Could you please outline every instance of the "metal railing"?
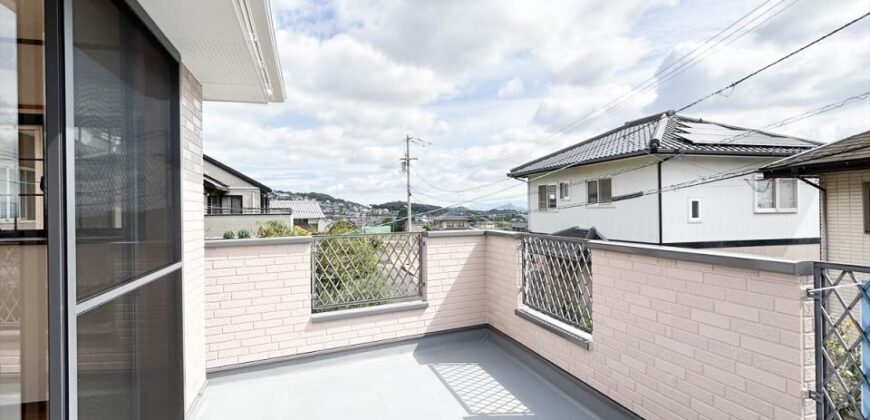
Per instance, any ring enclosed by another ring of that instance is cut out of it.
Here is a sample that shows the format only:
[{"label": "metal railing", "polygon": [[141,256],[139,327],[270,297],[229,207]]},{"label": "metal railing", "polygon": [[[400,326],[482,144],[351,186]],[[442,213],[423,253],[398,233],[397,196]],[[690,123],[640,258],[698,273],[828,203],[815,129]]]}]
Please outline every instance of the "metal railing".
[{"label": "metal railing", "polygon": [[530,308],[587,332],[592,333],[592,291],[591,254],[584,239],[568,238],[533,234],[522,237],[522,302]]},{"label": "metal railing", "polygon": [[808,292],[815,300],[814,321],[815,331],[816,391],[810,394],[817,402],[817,418],[825,420],[832,419],[859,419],[870,418],[870,267],[818,262],[814,266],[814,288]]},{"label": "metal railing", "polygon": [[422,299],[424,288],[421,259],[423,243],[421,233],[390,233],[386,234],[357,234],[314,237],[312,248],[312,311],[317,312],[377,305],[401,301]]},{"label": "metal railing", "polygon": [[292,209],[288,208],[280,208],[276,209],[268,208],[251,208],[229,207],[223,207],[207,206],[205,209],[205,215],[288,215],[292,214]]}]

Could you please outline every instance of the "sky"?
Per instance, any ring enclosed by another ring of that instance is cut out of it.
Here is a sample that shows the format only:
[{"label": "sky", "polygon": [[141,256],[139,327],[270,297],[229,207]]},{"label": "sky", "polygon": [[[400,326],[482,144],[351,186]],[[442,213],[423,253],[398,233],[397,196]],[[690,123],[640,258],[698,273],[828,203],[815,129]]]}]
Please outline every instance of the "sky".
[{"label": "sky", "polygon": [[[422,140],[411,146],[414,202],[485,209],[509,203],[526,207],[526,184],[504,176],[511,168],[638,118],[678,108],[725,86],[869,11],[869,0],[619,0],[479,0],[471,2],[462,0],[271,0],[276,40],[288,98],[281,104],[205,103],[203,120],[206,153],[276,189],[298,192],[316,191],[365,204],[405,199],[405,177],[399,169],[406,134]],[[734,88],[685,111],[684,115],[750,128],[760,128],[870,91],[870,17]],[[870,97],[770,131],[827,142],[870,129]]]}]

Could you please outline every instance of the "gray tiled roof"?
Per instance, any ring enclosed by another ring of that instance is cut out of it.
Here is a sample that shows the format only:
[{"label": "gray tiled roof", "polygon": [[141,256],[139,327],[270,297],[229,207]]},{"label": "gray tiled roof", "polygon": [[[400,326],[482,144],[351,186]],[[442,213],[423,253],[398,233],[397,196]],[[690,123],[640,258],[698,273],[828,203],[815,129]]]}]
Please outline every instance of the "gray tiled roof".
[{"label": "gray tiled roof", "polygon": [[270,208],[277,209],[283,209],[290,208],[295,219],[320,219],[325,218],[325,216],[317,201],[309,200],[270,200]]},{"label": "gray tiled roof", "polygon": [[798,138],[763,132],[677,115],[670,112],[663,114],[657,114],[629,122],[620,127],[524,164],[512,169],[508,175],[512,177],[524,177],[528,175],[550,171],[567,166],[578,166],[598,162],[642,155],[652,152],[649,149],[650,140],[657,136],[660,144],[656,152],[660,154],[673,154],[677,153],[758,156],[789,156],[814,147],[819,143]]},{"label": "gray tiled roof", "polygon": [[846,163],[870,160],[870,130],[816,148],[778,161],[761,168],[765,172],[778,172],[787,173],[793,170],[800,172],[806,170],[812,172],[816,168],[826,165],[838,164],[843,171],[855,169]]}]

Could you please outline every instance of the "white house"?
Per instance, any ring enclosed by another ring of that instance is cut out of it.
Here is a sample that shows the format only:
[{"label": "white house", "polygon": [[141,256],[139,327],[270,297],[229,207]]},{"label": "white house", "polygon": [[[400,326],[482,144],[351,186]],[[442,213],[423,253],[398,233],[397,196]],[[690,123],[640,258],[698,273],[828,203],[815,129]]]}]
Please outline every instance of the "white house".
[{"label": "white house", "polygon": [[244,231],[255,236],[260,226],[270,221],[279,220],[292,227],[294,223],[294,216],[290,208],[270,208],[270,199],[274,194],[271,188],[235,169],[207,155],[203,155],[203,196],[206,216],[204,226],[206,239],[222,238],[226,232],[232,232],[234,237]]},{"label": "white house", "polygon": [[600,235],[612,240],[697,248],[714,248],[772,256],[818,259],[820,241],[818,192],[814,187],[795,179],[765,180],[752,173],[752,169],[817,146],[816,142],[686,117],[669,112],[629,122],[620,127],[514,168],[508,176],[528,180],[529,232],[553,233],[575,227],[582,229],[595,228]]}]

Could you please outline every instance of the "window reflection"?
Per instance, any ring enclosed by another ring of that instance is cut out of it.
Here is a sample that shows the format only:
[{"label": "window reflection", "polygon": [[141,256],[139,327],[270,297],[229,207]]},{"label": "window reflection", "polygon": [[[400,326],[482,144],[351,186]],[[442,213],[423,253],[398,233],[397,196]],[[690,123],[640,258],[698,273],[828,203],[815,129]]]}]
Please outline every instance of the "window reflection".
[{"label": "window reflection", "polygon": [[35,0],[0,0],[0,420],[35,420],[47,418],[48,383],[47,288],[44,199],[42,187],[44,162],[43,121],[43,2]]}]

